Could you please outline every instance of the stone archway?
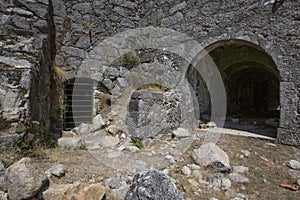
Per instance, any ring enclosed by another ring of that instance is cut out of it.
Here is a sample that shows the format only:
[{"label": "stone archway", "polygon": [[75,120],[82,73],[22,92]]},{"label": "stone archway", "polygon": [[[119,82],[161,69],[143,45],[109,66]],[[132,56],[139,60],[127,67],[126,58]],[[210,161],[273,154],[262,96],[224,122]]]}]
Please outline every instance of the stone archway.
[{"label": "stone archway", "polygon": [[[227,122],[224,126],[235,127],[244,130],[252,129],[251,126],[256,125],[261,125],[269,128],[273,128],[273,131],[268,130],[267,133],[262,133],[271,136],[276,137],[276,128],[278,128],[279,118],[279,92],[280,74],[271,56],[259,46],[247,41],[235,39],[217,41],[205,48],[218,67],[226,88],[227,104]],[[261,129],[253,132],[261,133]],[[239,126],[244,123],[248,126]],[[235,126],[232,123],[240,125]]]}]

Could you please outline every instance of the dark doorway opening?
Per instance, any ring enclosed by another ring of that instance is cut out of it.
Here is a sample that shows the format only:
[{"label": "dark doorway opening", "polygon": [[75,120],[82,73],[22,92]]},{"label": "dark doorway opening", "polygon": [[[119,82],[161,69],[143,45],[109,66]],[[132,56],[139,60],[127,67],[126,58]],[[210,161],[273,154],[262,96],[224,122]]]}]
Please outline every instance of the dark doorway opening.
[{"label": "dark doorway opening", "polygon": [[66,81],[64,85],[65,103],[65,107],[66,109],[64,115],[64,130],[70,130],[73,128],[78,126],[82,123],[92,123],[93,115],[93,82],[91,79],[83,78],[74,78]]}]

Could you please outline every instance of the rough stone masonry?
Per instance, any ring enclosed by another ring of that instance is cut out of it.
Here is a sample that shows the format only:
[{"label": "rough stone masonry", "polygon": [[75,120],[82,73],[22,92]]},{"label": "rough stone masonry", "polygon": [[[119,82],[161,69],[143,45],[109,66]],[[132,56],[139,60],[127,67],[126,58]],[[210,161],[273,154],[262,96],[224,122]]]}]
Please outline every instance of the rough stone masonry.
[{"label": "rough stone masonry", "polygon": [[[82,64],[89,52],[105,39],[112,37],[121,32],[132,29],[152,26],[172,29],[185,34],[194,39],[203,47],[207,47],[211,45],[222,41],[241,40],[257,46],[270,57],[279,75],[280,124],[277,128],[277,137],[279,142],[292,145],[300,145],[300,104],[299,27],[299,1],[287,1],[273,14],[270,6],[265,6],[259,1],[207,1],[200,1],[192,0],[184,1],[174,0],[142,1],[110,0],[106,1],[98,0],[2,0],[0,4],[0,119],[0,130],[10,130],[8,134],[14,134],[21,124],[31,124],[38,137],[50,137],[55,123],[60,120],[51,118],[51,111],[60,105],[55,105],[52,94],[55,84],[51,81],[54,63],[66,72],[68,79],[76,77]],[[96,72],[92,72],[91,77],[96,77],[96,82],[103,83],[105,78],[104,71],[108,66],[97,66],[100,70]],[[111,52],[104,52],[101,57],[96,58],[103,64]],[[249,51],[243,53],[242,57],[248,58],[247,55],[253,53]],[[109,92],[116,91],[112,87]],[[120,87],[116,84],[111,85],[115,87]],[[248,60],[248,64],[254,60]],[[116,79],[112,76],[112,82]],[[122,73],[120,69],[117,73]]]}]

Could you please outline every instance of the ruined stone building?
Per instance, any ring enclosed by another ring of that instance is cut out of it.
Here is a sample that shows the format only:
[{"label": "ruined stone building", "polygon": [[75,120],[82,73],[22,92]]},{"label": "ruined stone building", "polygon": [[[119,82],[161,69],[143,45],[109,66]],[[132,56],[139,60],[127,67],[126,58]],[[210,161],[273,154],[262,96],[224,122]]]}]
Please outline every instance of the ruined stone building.
[{"label": "ruined stone building", "polygon": [[[160,88],[186,91],[182,83],[186,81],[192,91],[189,95],[196,97],[190,102],[185,98],[187,106],[197,107],[192,113],[186,112],[181,117],[188,118],[190,114],[203,121],[210,121],[216,111],[216,121],[221,118],[222,112],[226,112],[226,116],[258,115],[278,118],[277,139],[281,144],[300,145],[300,67],[299,62],[300,2],[296,0],[286,1],[272,14],[272,5],[263,5],[261,1],[212,0],[160,0],[156,1],[130,0],[1,0],[0,5],[0,119],[1,141],[17,140],[25,129],[37,139],[53,137],[63,129],[69,129],[81,122],[91,122],[93,115],[106,109],[102,101],[107,101],[106,106],[112,106],[108,112],[122,121],[129,107],[134,122],[138,109],[133,102],[143,98],[145,104],[150,100],[165,105],[157,99],[177,98],[175,93],[161,97],[149,96],[133,91],[148,84],[158,84]],[[82,105],[77,114],[70,107],[70,102]],[[163,122],[168,121],[170,116],[153,116]],[[183,113],[176,112],[176,105],[172,104],[175,111],[175,118]],[[203,52],[207,53],[214,62],[210,63]],[[222,88],[218,83],[218,75],[222,79]],[[181,121],[188,124],[190,120],[182,119]],[[214,92],[216,101],[211,97]],[[216,72],[210,66],[216,66]],[[223,86],[227,94],[222,93]],[[151,110],[157,113],[161,110]],[[176,123],[171,126],[180,126]]]}]

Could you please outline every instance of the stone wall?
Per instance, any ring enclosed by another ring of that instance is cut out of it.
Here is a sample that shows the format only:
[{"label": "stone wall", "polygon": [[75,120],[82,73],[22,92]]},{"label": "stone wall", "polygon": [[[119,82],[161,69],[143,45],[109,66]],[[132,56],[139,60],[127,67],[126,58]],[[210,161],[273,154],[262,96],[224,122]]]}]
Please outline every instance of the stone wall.
[{"label": "stone wall", "polygon": [[53,28],[51,7],[48,1],[44,0],[36,1],[19,0],[15,1],[10,0],[0,1],[0,17],[1,21],[0,26],[0,83],[0,96],[1,124],[6,121],[6,132],[16,132],[20,133],[25,131],[26,126],[34,136],[34,138],[43,140],[45,135],[39,133],[48,133],[50,126],[49,114],[50,104],[50,85],[51,67],[55,49],[51,41],[54,36]]},{"label": "stone wall", "polygon": [[[271,5],[264,6],[260,1],[240,1],[236,0],[226,1],[201,1],[191,0],[185,1],[175,0],[141,1],[110,0],[106,1],[100,0],[72,0],[52,0],[53,8],[53,16],[56,34],[55,41],[56,47],[55,63],[67,72],[69,78],[76,77],[83,60],[85,60],[88,52],[104,40],[114,36],[122,31],[149,26],[167,28],[183,33],[197,41],[203,48],[220,40],[239,39],[254,43],[266,51],[272,58],[280,73],[280,125],[278,129],[278,139],[281,143],[300,145],[299,125],[299,113],[300,95],[299,86],[300,82],[299,53],[299,7],[300,1],[285,1],[276,13],[271,13]],[[14,9],[21,7],[19,3],[8,8],[9,1],[1,4],[2,26],[6,24],[8,19],[12,14],[16,17],[9,19],[18,30],[25,30],[30,33],[34,40],[49,38],[45,32],[49,28],[44,16],[51,13],[44,13],[47,9],[40,8],[48,5],[48,1],[21,1],[17,2],[39,2],[34,8],[30,5],[25,8],[26,12]],[[90,74],[96,76],[98,81],[104,81],[103,74]],[[105,54],[100,54],[104,57],[98,59],[103,60],[107,59]],[[44,115],[47,113],[36,112],[35,115]],[[9,55],[16,56],[16,52]],[[40,41],[39,47],[43,46]],[[19,31],[17,35],[22,35]],[[7,32],[2,34],[7,36]],[[1,30],[7,31],[7,28]],[[4,44],[4,38],[1,43]],[[35,16],[44,15],[41,17]],[[30,26],[30,31],[27,30]]]}]

